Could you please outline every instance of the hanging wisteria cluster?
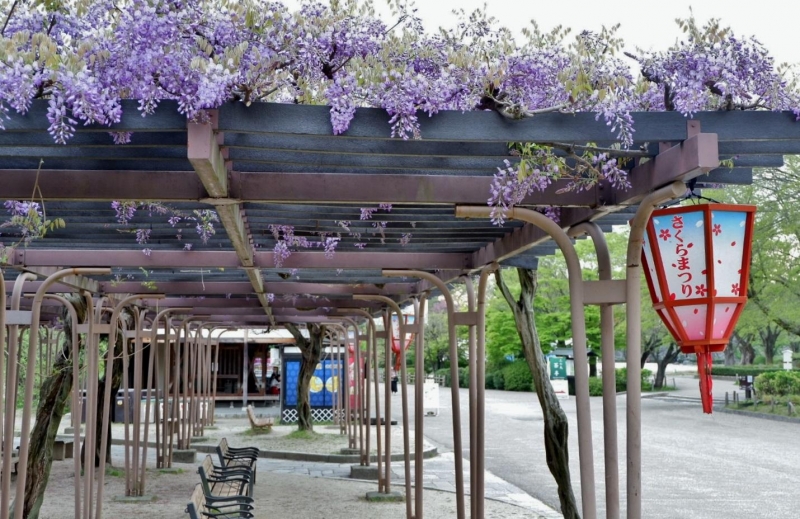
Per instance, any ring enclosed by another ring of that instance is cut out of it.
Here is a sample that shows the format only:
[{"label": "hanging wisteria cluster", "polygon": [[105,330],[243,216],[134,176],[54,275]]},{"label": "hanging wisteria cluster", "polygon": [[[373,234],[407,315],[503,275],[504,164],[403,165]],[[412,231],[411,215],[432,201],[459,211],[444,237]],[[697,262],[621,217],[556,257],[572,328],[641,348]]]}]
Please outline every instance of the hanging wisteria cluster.
[{"label": "hanging wisteria cluster", "polygon": [[[207,244],[210,238],[216,234],[214,223],[219,221],[217,213],[212,210],[193,210],[189,212],[179,210],[158,202],[120,201],[112,201],[111,206],[115,211],[117,222],[124,226],[128,226],[138,211],[143,210],[147,212],[148,216],[159,215],[168,216],[167,221],[171,227],[176,228],[176,238],[181,241],[183,229],[177,226],[182,222],[194,228],[202,243]],[[128,231],[135,235],[136,242],[141,245],[146,245],[150,239],[151,229],[141,228],[133,228]],[[150,248],[145,247],[142,252],[149,257],[152,252]],[[187,242],[183,248],[188,251],[192,249],[192,244]]]},{"label": "hanging wisteria cluster", "polygon": [[[755,39],[737,37],[714,20],[702,26],[690,18],[679,23],[685,38],[667,51],[625,53],[614,28],[574,35],[560,28],[547,33],[532,25],[520,42],[483,11],[462,14],[454,25],[433,33],[425,32],[413,11],[397,0],[390,1],[394,17],[388,23],[377,17],[369,1],[332,0],[327,4],[304,0],[296,10],[274,0],[56,0],[40,1],[0,0],[0,120],[27,112],[35,98],[47,99],[50,134],[57,143],[66,143],[80,124],[110,125],[120,120],[122,99],[137,99],[141,116],[152,114],[163,99],[177,100],[180,111],[192,120],[205,121],[207,111],[228,102],[277,102],[330,105],[332,134],[346,132],[358,106],[383,108],[389,116],[387,134],[401,138],[423,138],[418,117],[435,115],[440,110],[493,110],[508,118],[532,117],[545,112],[593,112],[609,126],[609,140],[618,141],[620,150],[632,146],[635,134],[634,111],[673,110],[689,115],[701,110],[766,109],[800,111],[795,84],[787,69],[777,68],[765,48]],[[600,150],[590,144],[578,151],[553,143],[519,148],[519,162],[498,165],[489,200],[494,209],[493,220],[502,222],[506,211],[530,193],[564,177],[570,180],[567,189],[580,189],[602,180],[624,189],[628,165],[612,150]],[[285,229],[276,230],[276,263],[303,240]],[[198,234],[207,237],[214,232],[211,217],[197,215]],[[320,237],[326,254],[332,254],[339,240],[337,236]],[[130,142],[130,133],[110,132],[114,143]],[[360,218],[369,220],[371,208],[364,210]],[[641,73],[632,73],[632,63]]]}]

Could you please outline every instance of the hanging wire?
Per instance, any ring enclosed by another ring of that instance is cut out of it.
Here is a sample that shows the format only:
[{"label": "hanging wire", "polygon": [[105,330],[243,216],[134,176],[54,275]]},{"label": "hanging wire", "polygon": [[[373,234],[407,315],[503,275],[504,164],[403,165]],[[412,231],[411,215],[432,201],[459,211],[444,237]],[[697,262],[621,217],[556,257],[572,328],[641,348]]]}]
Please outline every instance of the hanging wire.
[{"label": "hanging wire", "polygon": [[695,191],[698,178],[696,177],[687,182],[687,192],[683,197],[671,200],[663,204],[660,208],[666,208],[680,204],[687,200],[692,201],[695,205],[702,201],[714,203],[722,203],[717,200],[705,196]]}]

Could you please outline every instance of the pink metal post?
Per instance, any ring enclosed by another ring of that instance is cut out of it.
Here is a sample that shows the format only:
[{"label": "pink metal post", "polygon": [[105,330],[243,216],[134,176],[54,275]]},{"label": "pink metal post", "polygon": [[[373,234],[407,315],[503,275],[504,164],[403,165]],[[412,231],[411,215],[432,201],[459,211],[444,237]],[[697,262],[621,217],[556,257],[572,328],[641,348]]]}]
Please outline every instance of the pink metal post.
[{"label": "pink metal post", "polygon": [[626,425],[627,435],[626,439],[627,457],[627,519],[640,519],[642,502],[641,487],[641,367],[640,363],[641,351],[641,253],[645,229],[651,215],[656,206],[672,199],[682,196],[686,191],[686,186],[679,180],[648,195],[641,203],[631,223],[626,262],[626,328],[627,350],[627,394],[626,398],[627,416]]},{"label": "pink metal post", "polygon": [[[21,429],[21,438],[17,482],[16,496],[23,497],[27,476],[27,465],[30,445],[27,439],[30,435],[34,375],[36,366],[35,360],[38,346],[39,332],[38,328],[41,314],[41,305],[48,288],[60,279],[68,275],[95,274],[109,274],[111,269],[88,269],[66,269],[58,271],[45,279],[37,291],[33,301],[31,315],[31,333],[29,338],[28,355],[29,362],[27,368],[25,391]],[[24,499],[16,498],[14,504],[14,519],[22,519]]]},{"label": "pink metal post", "polygon": [[[477,415],[477,368],[476,364],[477,350],[476,326],[470,325],[468,329],[469,385],[468,389],[469,399],[470,454],[470,503],[471,519],[478,519],[475,503],[478,498],[476,487],[478,480],[476,472],[478,465],[476,461],[477,449],[476,445],[478,428]],[[462,276],[465,285],[468,303],[468,312],[476,312],[476,306],[474,286],[470,275]]]},{"label": "pink metal post", "polygon": [[[370,384],[372,377],[372,368],[374,364],[375,332],[375,328],[373,317],[368,312],[358,309],[350,309],[348,313],[361,316],[366,318],[367,338],[367,349],[365,355],[365,388],[364,392],[365,398],[365,408],[366,437],[365,442],[366,458],[365,462],[366,466],[370,466],[371,462],[371,392]],[[380,435],[378,432],[378,458],[380,457]],[[380,410],[377,402],[378,396],[377,390],[375,393],[376,405],[376,409]],[[379,480],[381,471],[380,462],[378,459],[378,468]],[[380,432],[380,424],[376,422],[378,429]]]},{"label": "pink metal post", "polygon": [[[591,423],[591,412],[588,387],[588,362],[586,338],[582,272],[579,259],[569,238],[560,226],[544,215],[529,209],[515,207],[508,210],[508,218],[521,220],[533,224],[544,231],[556,242],[563,254],[567,263],[570,298],[571,321],[573,340],[576,389],[576,403],[578,419],[578,431],[582,508],[584,519],[596,519],[596,502]],[[456,206],[456,216],[463,218],[486,218],[490,216],[491,208],[483,206]]]},{"label": "pink metal post", "polygon": [[[603,402],[605,480],[606,519],[618,519],[620,513],[619,490],[618,455],[615,356],[613,304],[600,304]],[[589,235],[594,245],[598,262],[598,280],[611,280],[612,276],[610,255],[605,237],[599,226],[593,222],[584,222],[570,229],[568,233],[572,238],[585,234]]]},{"label": "pink metal post", "polygon": [[[461,423],[460,400],[458,378],[458,363],[451,361],[451,394],[453,437],[455,476],[457,519],[465,519],[464,477],[463,468],[463,452],[461,432]],[[415,277],[427,280],[439,289],[443,295],[447,306],[448,318],[449,353],[451,359],[458,359],[458,354],[454,316],[454,303],[452,295],[443,281],[433,274],[424,271],[392,270],[387,269],[382,271],[383,277]]]},{"label": "pink metal post", "polygon": [[477,424],[475,447],[475,454],[471,457],[475,466],[473,473],[475,480],[475,493],[471,501],[471,505],[476,511],[476,518],[484,518],[485,498],[485,375],[486,371],[485,364],[486,359],[485,342],[486,295],[488,276],[500,266],[494,263],[482,269],[479,280],[477,300],[477,320],[476,371],[475,383],[476,387],[476,411],[475,420]]},{"label": "pink metal post", "polygon": [[[80,445],[80,434],[79,393],[79,347],[78,320],[77,313],[73,305],[62,296],[54,294],[46,294],[45,297],[56,301],[62,304],[67,310],[70,316],[71,330],[72,361],[73,365],[72,376],[73,376],[72,403],[72,414],[78,413],[77,425],[74,425],[73,439],[75,448]],[[77,519],[81,517],[81,497],[80,478],[76,475],[80,475],[80,455],[76,453],[73,457],[74,479],[74,517]]]},{"label": "pink metal post", "polygon": [[[401,376],[401,402],[403,426],[404,468],[406,499],[405,498],[407,519],[413,518],[410,458],[409,417],[408,398],[405,338],[406,338],[404,318],[401,308],[394,300],[386,296],[356,295],[354,299],[379,301],[387,304],[390,309],[396,313],[398,320],[399,332]],[[384,321],[390,326],[386,328],[387,334],[387,352],[390,352],[391,338],[391,320]],[[387,450],[387,455],[391,457],[391,451]],[[389,370],[389,363],[385,368]]]},{"label": "pink metal post", "polygon": [[[356,435],[359,451],[360,465],[365,465],[364,439],[363,428],[363,395],[362,391],[363,387],[362,382],[363,378],[362,374],[359,332],[357,323],[351,319],[343,317],[342,321],[352,327],[354,335],[353,341],[354,347],[354,381],[356,410],[355,414],[356,426]],[[347,328],[344,327],[345,336],[348,336]]]},{"label": "pink metal post", "polygon": [[[106,382],[104,386],[104,401],[100,444],[98,488],[97,495],[97,505],[95,517],[98,519],[102,519],[102,505],[104,490],[105,468],[107,458],[107,454],[106,450],[108,445],[110,433],[108,429],[109,423],[109,416],[111,404],[111,378],[113,370],[113,364],[115,357],[114,352],[116,341],[116,335],[117,321],[124,306],[138,299],[145,299],[151,296],[148,294],[135,294],[122,299],[115,307],[110,318],[109,340],[106,359]],[[125,356],[126,345],[123,349],[122,355]],[[123,337],[123,344],[128,340]]]},{"label": "pink metal post", "polygon": [[[5,519],[9,518],[9,505],[11,470],[11,457],[9,453],[13,452],[14,431],[16,410],[16,397],[18,362],[19,325],[8,325],[8,360],[6,368],[5,403],[3,450],[5,454],[3,457],[0,496],[0,518]],[[13,289],[11,301],[11,311],[19,311],[23,285],[25,281],[36,279],[36,275],[29,273],[22,273],[17,277]],[[3,302],[2,309],[5,317],[5,302]],[[2,293],[5,297],[5,289]]]}]

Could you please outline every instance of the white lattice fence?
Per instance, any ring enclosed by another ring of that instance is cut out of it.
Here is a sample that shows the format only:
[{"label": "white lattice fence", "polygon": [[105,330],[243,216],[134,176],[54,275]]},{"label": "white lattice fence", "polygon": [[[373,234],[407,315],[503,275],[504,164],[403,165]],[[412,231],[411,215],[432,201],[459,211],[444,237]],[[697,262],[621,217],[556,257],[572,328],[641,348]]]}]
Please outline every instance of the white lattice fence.
[{"label": "white lattice fence", "polygon": [[[335,409],[325,408],[316,408],[311,410],[312,418],[316,422],[333,421],[336,414]],[[284,423],[296,423],[298,420],[298,415],[297,410],[293,408],[283,410],[281,421]]]}]

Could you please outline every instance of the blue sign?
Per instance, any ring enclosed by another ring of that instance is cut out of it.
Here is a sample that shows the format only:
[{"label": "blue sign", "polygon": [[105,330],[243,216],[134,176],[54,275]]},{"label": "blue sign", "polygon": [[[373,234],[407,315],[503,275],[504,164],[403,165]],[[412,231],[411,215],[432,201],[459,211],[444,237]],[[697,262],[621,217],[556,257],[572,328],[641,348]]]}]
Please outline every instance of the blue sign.
[{"label": "blue sign", "polygon": [[[309,399],[311,407],[332,407],[334,402],[334,394],[341,386],[339,381],[340,371],[333,360],[323,360],[318,363],[309,385]],[[287,361],[285,365],[285,372],[286,382],[284,403],[287,407],[296,406],[298,398],[297,390],[300,370],[300,361]]]}]

